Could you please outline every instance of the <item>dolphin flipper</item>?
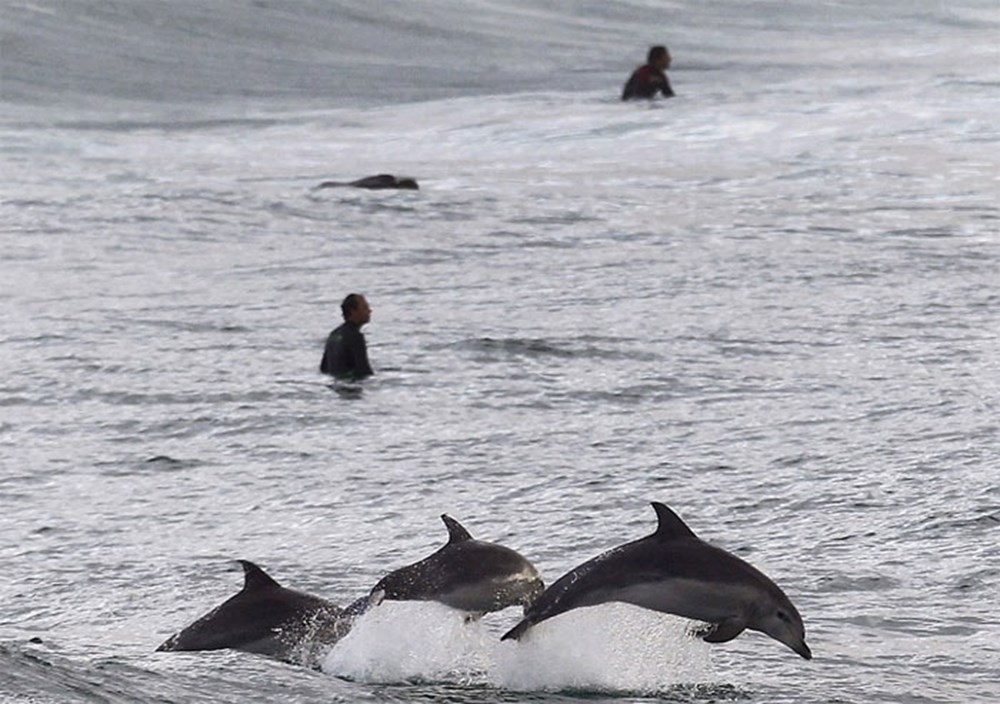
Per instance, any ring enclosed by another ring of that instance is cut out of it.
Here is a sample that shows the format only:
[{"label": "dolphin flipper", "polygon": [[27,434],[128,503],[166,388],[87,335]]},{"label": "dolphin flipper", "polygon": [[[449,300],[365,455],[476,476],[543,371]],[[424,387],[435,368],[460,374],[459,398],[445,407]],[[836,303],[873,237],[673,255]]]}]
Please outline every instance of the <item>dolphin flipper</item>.
[{"label": "dolphin flipper", "polygon": [[712,643],[722,643],[727,642],[735,638],[747,628],[747,622],[744,618],[738,617],[733,617],[724,620],[716,624],[711,624],[705,629],[697,633],[705,642]]}]

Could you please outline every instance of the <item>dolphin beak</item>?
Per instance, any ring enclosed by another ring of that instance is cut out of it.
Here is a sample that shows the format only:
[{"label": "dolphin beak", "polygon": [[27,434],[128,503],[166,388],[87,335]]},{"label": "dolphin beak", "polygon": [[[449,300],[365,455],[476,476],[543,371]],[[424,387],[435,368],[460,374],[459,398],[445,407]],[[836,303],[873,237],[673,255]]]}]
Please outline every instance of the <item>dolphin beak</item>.
[{"label": "dolphin beak", "polygon": [[792,649],[803,658],[807,660],[812,660],[812,654],[810,649],[804,640],[799,643],[793,646],[792,645]]}]

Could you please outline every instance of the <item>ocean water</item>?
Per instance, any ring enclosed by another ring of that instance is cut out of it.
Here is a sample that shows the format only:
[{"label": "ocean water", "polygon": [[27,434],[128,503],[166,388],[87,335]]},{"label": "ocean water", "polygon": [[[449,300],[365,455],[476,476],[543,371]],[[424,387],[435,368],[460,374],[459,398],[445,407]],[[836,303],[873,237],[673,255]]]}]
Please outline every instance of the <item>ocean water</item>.
[{"label": "ocean water", "polygon": [[[1000,701],[1000,46],[1000,13],[994,0],[793,3],[741,0],[686,2],[431,1],[421,2],[7,1],[0,13],[0,701],[21,702],[961,702]],[[757,632],[714,647],[688,637],[686,621],[615,604],[554,618],[522,644],[498,641],[519,615],[505,611],[469,625],[443,606],[388,603],[367,615],[316,671],[235,652],[154,653],[163,639],[239,590],[238,557],[257,561],[284,584],[346,605],[388,571],[434,551],[447,537],[438,515],[449,512],[477,536],[521,550],[550,582],[583,560],[653,530],[652,500],[669,503],[702,538],[740,554],[779,583],[802,613],[815,659],[809,662]],[[316,372],[324,340],[348,291],[365,292],[375,311],[366,332],[376,375],[359,389],[338,387]],[[617,92],[651,42],[671,45],[676,100],[622,105]],[[420,192],[315,191],[315,184],[387,172],[418,178]]]}]

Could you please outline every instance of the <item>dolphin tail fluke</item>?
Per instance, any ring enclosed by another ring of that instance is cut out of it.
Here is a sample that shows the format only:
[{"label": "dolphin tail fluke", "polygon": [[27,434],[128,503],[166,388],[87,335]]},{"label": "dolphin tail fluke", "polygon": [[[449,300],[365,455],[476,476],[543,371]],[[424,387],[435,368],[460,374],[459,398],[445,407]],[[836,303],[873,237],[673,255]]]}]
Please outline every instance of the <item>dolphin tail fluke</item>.
[{"label": "dolphin tail fluke", "polygon": [[170,638],[161,644],[156,648],[156,652],[172,651],[175,650],[174,645],[176,640],[176,636],[171,636]]},{"label": "dolphin tail fluke", "polygon": [[371,593],[356,600],[346,607],[343,611],[343,615],[347,617],[358,617],[366,613],[373,608],[381,604],[384,599],[384,591],[380,589],[373,589]]},{"label": "dolphin tail fluke", "polygon": [[527,619],[522,619],[517,625],[502,636],[500,641],[511,639],[520,640],[524,633],[534,624]]}]

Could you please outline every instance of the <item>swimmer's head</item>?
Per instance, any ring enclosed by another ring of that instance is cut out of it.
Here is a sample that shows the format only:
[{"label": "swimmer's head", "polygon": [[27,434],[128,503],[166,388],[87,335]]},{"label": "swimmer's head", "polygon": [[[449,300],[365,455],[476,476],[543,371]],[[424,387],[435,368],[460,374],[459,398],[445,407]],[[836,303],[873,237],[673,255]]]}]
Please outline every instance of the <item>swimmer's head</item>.
[{"label": "swimmer's head", "polygon": [[355,293],[350,293],[343,301],[341,305],[341,309],[344,320],[355,323],[360,326],[369,322],[371,315],[371,309],[367,301],[363,295]]},{"label": "swimmer's head", "polygon": [[658,45],[650,48],[647,57],[647,63],[662,70],[668,69],[672,60],[669,50],[664,46]]}]

